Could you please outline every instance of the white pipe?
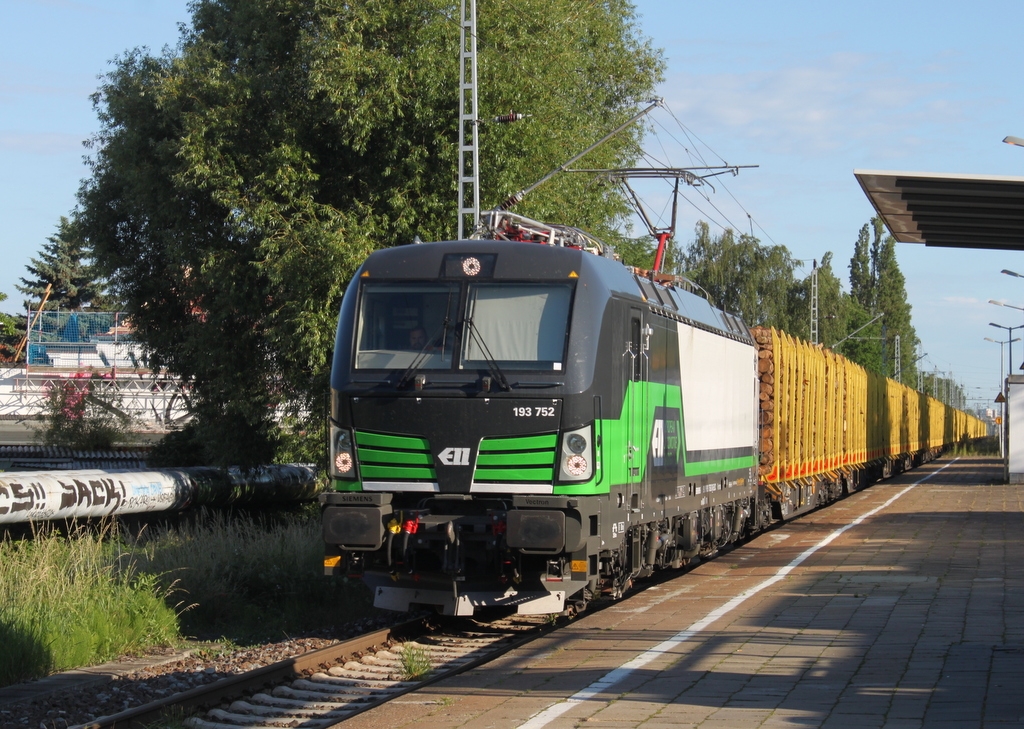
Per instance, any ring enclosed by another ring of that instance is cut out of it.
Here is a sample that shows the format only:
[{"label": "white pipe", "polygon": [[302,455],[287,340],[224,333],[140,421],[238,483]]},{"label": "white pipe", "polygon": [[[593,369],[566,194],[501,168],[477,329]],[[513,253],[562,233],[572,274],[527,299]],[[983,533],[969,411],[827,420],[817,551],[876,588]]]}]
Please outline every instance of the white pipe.
[{"label": "white pipe", "polygon": [[265,466],[249,476],[235,469],[196,468],[116,471],[100,470],[18,472],[0,473],[0,524],[181,510],[192,506],[209,505],[282,503],[314,499],[318,489],[315,469],[308,465]]}]

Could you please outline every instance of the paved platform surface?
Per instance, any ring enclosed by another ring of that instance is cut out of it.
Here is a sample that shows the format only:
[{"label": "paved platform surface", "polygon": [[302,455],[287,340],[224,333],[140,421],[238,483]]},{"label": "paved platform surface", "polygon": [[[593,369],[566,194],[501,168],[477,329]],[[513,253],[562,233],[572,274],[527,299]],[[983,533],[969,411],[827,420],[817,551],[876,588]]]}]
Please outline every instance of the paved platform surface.
[{"label": "paved platform surface", "polygon": [[445,727],[551,729],[574,727],[740,729],[810,727],[873,729],[958,729],[968,727],[1024,727],[1024,487],[1001,485],[998,459],[948,457],[848,497],[837,504],[772,531],[679,577],[602,611],[582,617],[567,627],[476,671],[444,681],[346,721],[345,729]]}]

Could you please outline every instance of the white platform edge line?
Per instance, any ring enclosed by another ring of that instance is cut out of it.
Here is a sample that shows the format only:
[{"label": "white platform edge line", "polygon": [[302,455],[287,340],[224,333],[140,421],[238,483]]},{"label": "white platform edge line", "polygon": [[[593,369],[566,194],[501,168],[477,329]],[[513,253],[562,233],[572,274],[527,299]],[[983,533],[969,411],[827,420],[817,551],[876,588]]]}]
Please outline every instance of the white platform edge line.
[{"label": "white platform edge line", "polygon": [[914,488],[959,460],[957,458],[904,488],[882,504],[858,517],[845,526],[838,528],[818,543],[803,552],[765,581],[733,598],[684,630],[610,672],[564,701],[546,708],[521,725],[516,729],[540,729],[578,704],[592,699],[597,695],[607,691],[636,671],[660,656],[700,633],[710,625],[736,608],[748,599],[781,580],[810,556],[833,541],[845,532],[886,508]]}]

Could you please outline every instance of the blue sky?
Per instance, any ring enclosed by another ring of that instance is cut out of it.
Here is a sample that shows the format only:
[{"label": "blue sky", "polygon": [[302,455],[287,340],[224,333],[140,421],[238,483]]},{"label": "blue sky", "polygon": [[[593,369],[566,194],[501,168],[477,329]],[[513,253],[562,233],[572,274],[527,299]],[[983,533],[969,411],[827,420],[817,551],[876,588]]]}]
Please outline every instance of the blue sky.
[{"label": "blue sky", "polygon": [[[669,61],[666,82],[659,91],[672,114],[707,145],[700,149],[713,164],[708,148],[732,165],[759,165],[717,185],[713,208],[697,195],[687,196],[700,207],[681,206],[678,228],[683,243],[699,218],[753,232],[764,241],[787,246],[796,258],[811,260],[832,250],[835,270],[844,278],[858,231],[874,213],[852,173],[860,169],[1024,176],[1024,149],[1000,143],[1005,135],[1024,136],[1024,99],[1016,75],[1024,65],[1018,5],[990,0],[968,3],[903,1],[842,3],[749,1],[698,3],[675,0],[639,0],[640,25]],[[13,287],[60,220],[73,208],[78,184],[85,175],[83,141],[99,128],[89,97],[113,57],[139,45],[157,51],[178,39],[178,24],[189,19],[184,0],[0,0],[3,23],[0,29],[0,237],[0,291],[10,296],[4,310],[15,311],[23,298]],[[1024,324],[1024,312],[988,304],[991,298],[1024,308],[1024,280],[999,274],[1005,268],[1024,273],[1024,253],[932,249],[900,243],[897,251],[924,357],[922,368],[951,372],[973,398],[991,402],[999,388],[1000,346],[983,340],[1005,335],[988,323]],[[678,165],[688,162],[685,153],[671,146],[682,137],[672,116],[659,110],[650,149]],[[1024,343],[1015,343],[1014,367],[1024,361]]]}]

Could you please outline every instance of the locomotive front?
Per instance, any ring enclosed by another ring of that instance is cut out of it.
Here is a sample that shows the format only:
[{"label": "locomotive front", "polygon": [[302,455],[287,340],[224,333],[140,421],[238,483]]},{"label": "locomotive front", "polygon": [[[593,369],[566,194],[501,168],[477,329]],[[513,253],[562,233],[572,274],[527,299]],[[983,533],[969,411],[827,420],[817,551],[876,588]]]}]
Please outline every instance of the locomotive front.
[{"label": "locomotive front", "polygon": [[561,612],[567,601],[586,588],[597,568],[588,559],[585,498],[600,491],[599,450],[595,447],[594,362],[601,326],[601,306],[589,301],[597,287],[580,284],[585,252],[531,243],[462,241],[413,245],[378,251],[361,267],[345,295],[339,320],[331,382],[331,474],[334,490],[322,497],[326,573],[359,576],[373,589],[377,606],[394,610],[431,605],[444,614],[469,615],[482,606],[512,606],[522,613]]}]

